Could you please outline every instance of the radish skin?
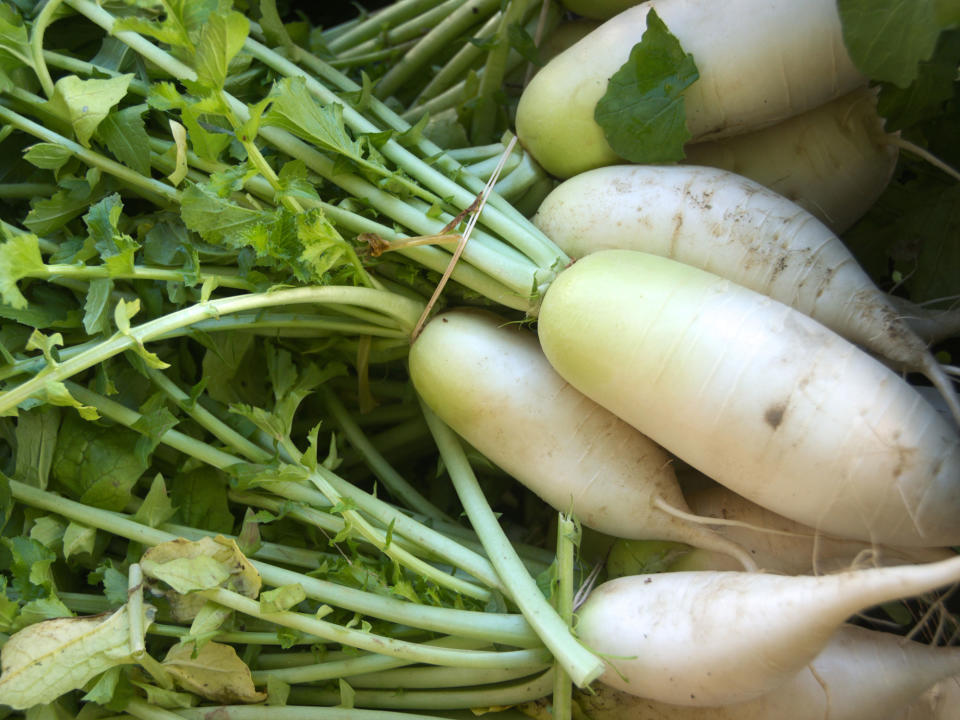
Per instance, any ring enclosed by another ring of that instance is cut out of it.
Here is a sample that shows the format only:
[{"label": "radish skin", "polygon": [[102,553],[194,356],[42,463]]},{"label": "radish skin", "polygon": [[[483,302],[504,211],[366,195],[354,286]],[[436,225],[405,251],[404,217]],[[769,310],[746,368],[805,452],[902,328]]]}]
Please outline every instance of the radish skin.
[{"label": "radish skin", "polygon": [[943,680],[932,687],[906,709],[895,717],[895,720],[957,720],[958,708],[960,708],[960,675]]},{"label": "radish skin", "polygon": [[[845,619],[860,610],[890,600],[921,594],[960,580],[960,557],[931,564],[870,569],[816,577],[709,571],[630,576],[609,581],[597,587],[578,612],[577,634],[585,645],[608,659],[608,668],[599,680],[613,687],[635,695],[677,705],[709,707],[752,701],[784,684],[822,652]],[[903,703],[923,690],[921,683]],[[943,676],[956,672],[948,667]]]},{"label": "radish skin", "polygon": [[904,367],[924,373],[942,393],[960,423],[960,409],[951,382],[922,341],[863,270],[843,243],[825,226],[802,208],[751,180],[720,169],[688,166],[620,166],[593,169],[561,184],[544,201],[533,221],[563,250],[574,259],[607,248],[638,250],[663,256],[709,271],[795,308],[848,339]]},{"label": "radish skin", "polygon": [[766,128],[716,141],[691,144],[686,147],[686,164],[721,168],[751,179],[798,204],[838,234],[849,228],[874,204],[888,184],[896,165],[898,154],[895,138],[884,131],[882,120],[876,111],[876,96],[872,90],[860,89],[831,102]]},{"label": "radish skin", "polygon": [[780,686],[751,701],[720,707],[694,707],[669,704],[638,697],[599,683],[591,687],[596,693],[578,692],[575,700],[590,720],[885,720],[903,711],[936,681],[955,672],[960,665],[960,648],[931,647],[917,642],[904,641],[895,635],[845,624],[834,634],[825,649],[804,668]]},{"label": "radish skin", "polygon": [[620,13],[544,67],[525,89],[517,109],[516,128],[521,143],[548,172],[563,178],[594,168],[623,161],[610,147],[594,117],[595,106],[606,91],[608,79],[626,62],[633,46],[640,41],[646,28],[646,15],[652,7],[696,63],[701,77],[684,92],[687,127],[695,142],[751,131],[806,111],[849,92],[867,83],[845,52],[835,0],[736,0],[726,3],[721,13],[714,0],[652,0]]},{"label": "radish skin", "polygon": [[[815,530],[772,512],[736,494],[723,486],[708,480],[694,485],[682,484],[684,495],[693,512],[709,522],[708,518],[716,518],[750,525],[715,525],[716,531],[745,549],[763,571],[792,575],[829,573],[867,566],[889,566],[940,561],[956,555],[950,548],[901,548],[836,538],[818,534]],[[668,566],[671,571],[696,570],[740,570],[727,556],[699,548],[686,554]]]},{"label": "radish skin", "polygon": [[861,350],[800,312],[712,274],[659,256],[630,251],[606,250],[584,257],[559,275],[543,297],[538,330],[542,348],[553,368],[573,386],[623,419],[675,455],[713,479],[766,508],[828,534],[889,545],[939,547],[960,544],[960,439],[950,425],[903,379]]},{"label": "radish skin", "polygon": [[687,511],[668,454],[636,430],[574,389],[551,368],[532,333],[485,312],[461,310],[440,314],[429,323],[411,348],[409,359],[411,381],[423,400],[442,420],[488,458],[561,512],[572,511],[584,525],[617,537],[671,539],[737,556],[741,567],[756,568],[744,551],[704,526],[681,520],[654,506],[657,500]]}]

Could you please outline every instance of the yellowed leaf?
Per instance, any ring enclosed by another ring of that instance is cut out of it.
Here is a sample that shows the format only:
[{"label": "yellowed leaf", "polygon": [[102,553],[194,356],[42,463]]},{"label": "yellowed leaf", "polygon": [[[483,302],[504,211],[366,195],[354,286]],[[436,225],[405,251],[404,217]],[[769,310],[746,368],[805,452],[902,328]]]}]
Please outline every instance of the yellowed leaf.
[{"label": "yellowed leaf", "polygon": [[160,544],[149,549],[143,554],[140,563],[146,575],[163,580],[180,592],[217,587],[224,587],[254,599],[259,595],[262,582],[258,572],[243,554],[233,539],[218,536],[214,538],[205,537],[197,541],[179,539]]},{"label": "yellowed leaf", "polygon": [[255,703],[265,701],[267,693],[256,691],[249,668],[237,655],[232,646],[214,642],[208,642],[202,646],[194,658],[194,644],[179,644],[172,647],[163,661],[163,665],[181,688],[213,701],[226,704],[237,703]]},{"label": "yellowed leaf", "polygon": [[[51,702],[64,693],[82,687],[91,679],[114,666],[136,662],[130,655],[130,622],[127,605],[113,613],[73,618],[58,618],[33,624],[12,635],[0,651],[0,703],[20,710],[38,704]],[[143,627],[145,632],[155,613],[153,606],[143,605]]]}]

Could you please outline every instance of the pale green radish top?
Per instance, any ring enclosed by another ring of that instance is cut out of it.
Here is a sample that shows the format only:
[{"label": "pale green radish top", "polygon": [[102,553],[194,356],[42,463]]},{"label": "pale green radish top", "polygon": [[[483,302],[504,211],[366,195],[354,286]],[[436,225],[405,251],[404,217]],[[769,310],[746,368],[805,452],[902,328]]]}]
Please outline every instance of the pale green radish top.
[{"label": "pale green radish top", "polygon": [[604,248],[631,249],[660,255],[709,271],[793,307],[850,340],[902,366],[925,373],[949,399],[953,394],[951,383],[930,354],[926,344],[913,333],[901,314],[875,285],[843,243],[821,222],[797,205],[752,180],[717,168],[690,166],[618,165],[591,170],[563,182],[543,200],[534,221],[559,247],[575,259]]},{"label": "pale green radish top", "polygon": [[515,124],[521,142],[547,171],[562,178],[621,160],[608,145],[593,115],[598,100],[605,94],[608,80],[627,60],[632,47],[640,41],[646,26],[646,15],[651,6],[695,61],[701,77],[685,92],[687,127],[695,141],[745,132],[805,111],[844,94],[866,82],[846,54],[834,0],[735,0],[720,7],[714,0],[652,0],[619,14],[546,65],[522,93]]},{"label": "pale green radish top", "polygon": [[426,404],[446,423],[482,453],[556,509],[574,514],[584,525],[617,537],[674,540],[738,556],[737,567],[755,568],[748,555],[703,525],[688,522],[655,507],[655,499],[687,512],[670,460],[664,450],[625,422],[580,393],[553,370],[542,353],[535,334],[483,311],[459,310],[439,314],[426,327],[411,348],[409,362],[411,381]]},{"label": "pale green radish top", "polygon": [[572,385],[708,476],[757,503],[787,517],[833,535],[895,545],[944,546],[960,543],[960,442],[954,429],[904,380],[860,349],[806,316],[782,304],[696,268],[646,253],[610,250],[583,257],[557,278],[543,298],[538,331],[544,352],[555,369]]}]

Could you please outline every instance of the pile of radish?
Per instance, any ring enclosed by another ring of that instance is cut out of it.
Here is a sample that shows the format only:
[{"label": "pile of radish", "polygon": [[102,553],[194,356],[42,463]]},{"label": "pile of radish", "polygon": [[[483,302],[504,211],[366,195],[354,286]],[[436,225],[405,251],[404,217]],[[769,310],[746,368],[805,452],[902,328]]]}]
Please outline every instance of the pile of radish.
[{"label": "pile of radish", "polygon": [[[67,701],[92,720],[122,712],[140,718],[365,718],[384,711],[507,710],[557,720],[960,720],[960,629],[947,590],[960,582],[960,370],[930,343],[960,336],[960,314],[894,297],[900,269],[883,280],[847,240],[911,156],[940,178],[960,175],[910,139],[909,125],[886,122],[918,87],[879,75],[850,44],[850,25],[907,12],[897,0],[759,0],[529,0],[399,0],[334,28],[282,22],[276,3],[98,3],[87,0],[23,1],[2,9],[0,119],[30,168],[31,208],[0,227],[0,498],[2,541],[0,624],[0,703],[60,717]],[[72,590],[72,554],[106,553],[87,583],[103,583],[109,598],[67,594],[61,608],[43,557],[28,573],[13,560],[46,538]],[[500,524],[490,488],[525,486],[522,504],[557,522],[555,551]],[[174,681],[153,656],[178,667],[192,663],[215,669],[231,691]],[[932,0],[925,20],[950,41],[960,40],[960,13]],[[948,40],[930,66],[940,86],[960,86]],[[94,56],[65,36],[65,17],[103,44]],[[310,645],[293,659],[261,645]],[[109,466],[138,461],[121,483]],[[68,615],[91,612],[89,634]],[[108,608],[127,625],[107,626]]]},{"label": "pile of radish", "polygon": [[[955,654],[841,624],[869,606],[960,582],[960,562],[949,547],[960,545],[960,406],[951,379],[885,294],[879,291],[838,237],[877,199],[892,175],[900,139],[884,132],[872,91],[844,48],[836,2],[742,2],[719,13],[715,3],[697,0],[652,0],[624,10],[551,61],[529,84],[518,106],[517,132],[526,149],[562,182],[542,203],[533,221],[574,260],[546,289],[536,309],[538,348],[533,333],[493,317],[455,310],[436,317],[411,349],[412,382],[434,412],[481,452],[560,511],[572,511],[584,524],[618,537],[678,541],[701,548],[676,564],[673,573],[621,577],[596,588],[579,611],[575,628],[582,642],[608,663],[599,696],[583,695],[580,707],[592,718],[894,718],[937,681],[960,672]],[[641,39],[653,9],[697,61],[700,77],[683,96],[691,138],[685,166],[626,165],[608,143],[593,114],[610,78]],[[753,526],[769,515],[776,526],[724,532],[722,517],[679,496],[667,460],[643,438],[731,490],[754,512],[733,522]],[[944,416],[902,374],[925,374],[949,410]],[[795,541],[780,564],[778,535]],[[865,671],[859,677],[839,677],[850,665]],[[776,61],[758,60],[776,43]]]}]

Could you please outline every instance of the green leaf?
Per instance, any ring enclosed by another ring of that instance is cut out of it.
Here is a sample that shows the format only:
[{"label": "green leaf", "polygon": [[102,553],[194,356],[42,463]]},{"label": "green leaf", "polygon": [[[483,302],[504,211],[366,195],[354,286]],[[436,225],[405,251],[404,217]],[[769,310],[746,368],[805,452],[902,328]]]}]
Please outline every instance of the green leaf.
[{"label": "green leaf", "polygon": [[88,574],[88,582],[92,584],[102,583],[104,587],[104,594],[111,605],[118,606],[126,602],[128,593],[128,576],[115,568],[111,560],[105,560],[98,566],[96,570]]},{"label": "green leaf", "polygon": [[49,101],[44,104],[44,108],[70,125],[78,141],[85,146],[89,146],[89,140],[113,107],[126,95],[132,73],[106,79],[93,79],[83,80],[74,75],[62,77],[56,82],[53,95]]},{"label": "green leaf", "polygon": [[852,60],[859,70],[871,79],[890,82],[900,87],[908,87],[917,76],[919,62],[928,60],[932,57],[942,25],[938,16],[938,0],[836,0],[841,20],[844,41]]},{"label": "green leaf", "polygon": [[511,47],[515,50],[527,61],[537,66],[543,66],[544,62],[541,58],[535,40],[523,26],[519,24],[510,24],[507,29],[508,40]]},{"label": "green leaf", "polygon": [[61,520],[52,516],[44,516],[36,519],[31,528],[29,536],[31,540],[34,540],[51,549],[56,550],[62,539],[66,526]]},{"label": "green leaf", "polygon": [[40,250],[37,236],[30,234],[17,234],[7,239],[0,247],[0,300],[14,308],[22,309],[28,307],[28,303],[16,284],[21,278],[36,274],[43,274],[46,270]]},{"label": "green leaf", "polygon": [[29,146],[24,153],[24,159],[36,167],[43,169],[55,170],[60,168],[73,157],[72,151],[68,148],[58,144],[42,142]]},{"label": "green leaf", "polygon": [[129,500],[131,489],[147,467],[135,456],[134,448],[139,435],[122,427],[97,425],[84,420],[72,413],[67,413],[62,425],[53,459],[52,476],[57,483],[82,501],[105,509],[117,511],[123,509]]},{"label": "green leaf", "polygon": [[612,149],[627,160],[648,163],[680,160],[684,157],[683,145],[691,137],[686,124],[683,91],[700,77],[692,56],[686,53],[652,9],[647,16],[647,28],[640,41],[632,49],[628,61],[610,78],[606,92],[597,104],[594,115]]},{"label": "green leaf", "polygon": [[261,593],[259,600],[260,608],[261,612],[266,613],[282,612],[290,609],[306,599],[306,594],[303,588],[300,584],[296,583],[277,588],[273,590]]},{"label": "green leaf", "polygon": [[121,666],[117,665],[108,669],[99,677],[95,683],[82,698],[86,702],[91,702],[105,705],[113,700],[116,691],[121,677]]},{"label": "green leaf", "polygon": [[57,618],[68,618],[74,615],[56,595],[52,594],[46,597],[38,598],[25,603],[21,608],[15,623],[17,630],[39,622]]},{"label": "green leaf", "polygon": [[94,176],[90,175],[87,179],[61,178],[59,182],[62,189],[49,198],[36,200],[31,204],[32,208],[24,223],[30,230],[40,236],[47,236],[52,234],[71,220],[85,213],[106,191],[102,188],[98,188]]},{"label": "green leaf", "polygon": [[269,706],[286,706],[290,692],[291,686],[272,674],[267,676],[267,697],[266,704]]},{"label": "green leaf", "polygon": [[249,32],[249,20],[241,13],[234,11],[225,14],[210,14],[203,26],[195,57],[195,68],[199,81],[210,88],[219,90],[223,87],[230,62],[242,48]]},{"label": "green leaf", "polygon": [[942,33],[932,58],[919,64],[916,78],[907,88],[900,88],[891,83],[882,83],[877,106],[878,113],[886,119],[885,128],[888,132],[904,129],[941,116],[944,111],[944,105],[954,97],[957,69],[960,64],[960,29]]},{"label": "green leaf", "polygon": [[353,256],[352,249],[320,209],[316,208],[297,215],[297,237],[301,241],[303,248],[299,258],[308,273],[308,281],[315,283],[322,283],[325,274],[339,266],[350,264]]},{"label": "green leaf", "polygon": [[15,478],[24,483],[42,489],[46,489],[60,425],[61,412],[58,407],[43,406],[19,413],[16,432],[17,448]]},{"label": "green leaf", "polygon": [[140,408],[141,417],[131,426],[135,430],[143,434],[136,444],[135,452],[138,458],[145,466],[149,464],[152,453],[160,443],[165,433],[177,425],[179,421],[164,404],[165,395],[157,395]]},{"label": "green leaf", "polygon": [[235,520],[230,512],[227,497],[228,484],[226,478],[221,472],[206,466],[177,475],[170,481],[170,491],[171,501],[177,509],[174,519],[181,524],[218,532],[232,533]]},{"label": "green leaf", "polygon": [[25,66],[32,70],[34,67],[27,29],[21,18],[9,4],[1,4],[0,9],[0,68],[6,72]]},{"label": "green leaf", "polygon": [[294,44],[281,20],[276,4],[276,0],[260,0],[259,6],[260,10],[260,26],[269,47],[276,47],[281,46],[290,52],[294,52]]},{"label": "green leaf", "polygon": [[145,498],[133,517],[134,521],[153,527],[157,527],[166,522],[175,515],[176,509],[173,505],[167,492],[163,477],[159,472],[154,478],[150,488]]},{"label": "green leaf", "polygon": [[63,553],[64,559],[69,560],[72,555],[94,555],[96,536],[96,529],[74,522],[70,522],[66,529],[62,540],[63,544]]},{"label": "green leaf", "polygon": [[149,177],[151,173],[150,162],[150,148],[149,139],[142,116],[148,106],[141,104],[112,113],[106,117],[100,125],[97,132],[110,151],[119,161],[143,175]]},{"label": "green leaf", "polygon": [[152,706],[169,709],[173,709],[190,708],[197,704],[198,699],[194,694],[169,690],[145,683],[135,682],[133,684],[145,692],[147,703]]},{"label": "green leaf", "polygon": [[263,124],[282,128],[303,139],[335,152],[357,160],[362,158],[360,143],[351,138],[344,124],[342,106],[335,103],[324,105],[317,103],[307,90],[304,77],[283,78],[276,84],[272,93],[272,105],[263,120]]},{"label": "green leaf", "polygon": [[109,278],[100,278],[90,281],[84,304],[83,326],[86,332],[91,335],[104,334],[110,334],[112,330],[110,322],[110,315],[108,311],[109,303],[112,297],[113,287],[113,281]]}]

